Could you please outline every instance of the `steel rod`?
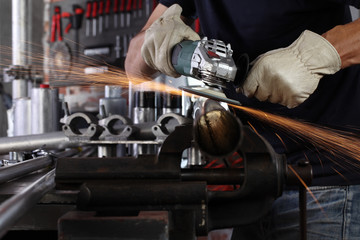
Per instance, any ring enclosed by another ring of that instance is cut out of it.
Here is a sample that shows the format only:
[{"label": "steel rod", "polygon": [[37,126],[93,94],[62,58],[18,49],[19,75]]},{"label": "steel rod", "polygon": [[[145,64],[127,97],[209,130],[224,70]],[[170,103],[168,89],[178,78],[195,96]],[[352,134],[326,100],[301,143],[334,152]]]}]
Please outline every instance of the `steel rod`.
[{"label": "steel rod", "polygon": [[28,160],[15,164],[7,166],[1,167],[0,170],[0,184],[16,178],[44,168],[52,165],[54,157],[68,157],[73,156],[73,155],[78,153],[80,151],[77,149],[71,149],[62,152],[56,153],[53,158],[53,156],[48,155]]},{"label": "steel rod", "polygon": [[4,236],[9,229],[31,208],[49,191],[54,188],[55,184],[54,178],[55,174],[55,170],[50,171],[36,181],[31,184],[19,193],[11,197],[5,201],[0,205],[0,238]]},{"label": "steel rod", "polygon": [[15,178],[19,177],[32,172],[46,167],[51,165],[53,162],[52,157],[48,156],[44,156],[42,157],[36,158],[31,160],[27,160],[19,163],[3,167],[0,168],[0,183],[3,183]]}]

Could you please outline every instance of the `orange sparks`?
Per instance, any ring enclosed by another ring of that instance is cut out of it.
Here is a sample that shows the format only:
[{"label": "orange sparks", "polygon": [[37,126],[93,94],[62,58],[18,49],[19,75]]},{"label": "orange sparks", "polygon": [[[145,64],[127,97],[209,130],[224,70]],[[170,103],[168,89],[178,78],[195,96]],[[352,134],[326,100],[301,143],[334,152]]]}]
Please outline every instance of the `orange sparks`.
[{"label": "orange sparks", "polygon": [[324,150],[334,156],[341,157],[346,163],[350,164],[354,167],[360,169],[360,162],[352,162],[346,158],[351,158],[360,161],[360,138],[355,134],[343,131],[340,131],[304,122],[299,121],[274,114],[266,113],[262,111],[241,106],[231,105],[233,107],[244,111],[249,114],[266,123],[286,132],[289,132],[299,137],[299,138],[307,141],[317,148]]}]

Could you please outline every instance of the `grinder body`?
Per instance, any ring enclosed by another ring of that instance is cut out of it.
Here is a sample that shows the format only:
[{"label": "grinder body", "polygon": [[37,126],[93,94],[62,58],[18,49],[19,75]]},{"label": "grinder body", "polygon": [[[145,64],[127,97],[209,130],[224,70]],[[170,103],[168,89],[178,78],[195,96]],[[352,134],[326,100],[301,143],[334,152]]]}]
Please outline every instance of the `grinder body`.
[{"label": "grinder body", "polygon": [[230,44],[226,45],[223,41],[214,39],[208,40],[206,37],[198,41],[185,41],[181,42],[174,47],[172,51],[172,63],[175,69],[179,74],[195,78],[201,80],[208,86],[221,88],[222,87],[226,87],[227,83],[231,83],[237,88],[243,81],[247,73],[249,62],[246,54],[241,55],[236,64],[232,57],[233,53]]}]

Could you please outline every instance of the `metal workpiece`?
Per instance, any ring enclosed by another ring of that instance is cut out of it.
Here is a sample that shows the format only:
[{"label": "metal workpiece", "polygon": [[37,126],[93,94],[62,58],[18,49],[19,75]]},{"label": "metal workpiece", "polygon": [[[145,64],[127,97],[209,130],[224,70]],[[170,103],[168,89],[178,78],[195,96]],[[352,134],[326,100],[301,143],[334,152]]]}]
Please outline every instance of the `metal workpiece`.
[{"label": "metal workpiece", "polygon": [[63,149],[73,147],[81,146],[81,143],[77,142],[71,142],[67,136],[62,132],[53,132],[49,133],[32,135],[28,135],[11,137],[6,137],[0,138],[0,154],[6,154],[10,152],[16,152],[31,151],[35,149],[43,149],[48,150]]},{"label": "metal workpiece", "polygon": [[97,139],[101,134],[103,130],[98,124],[98,119],[94,116],[90,114],[86,113],[78,112],[68,116],[64,116],[60,122],[64,124],[62,128],[64,132],[65,136],[66,136],[72,141],[84,141]]},{"label": "metal workpiece", "polygon": [[32,88],[31,95],[31,134],[39,134],[43,133],[56,131],[60,130],[60,125],[59,121],[60,119],[59,115],[60,111],[60,106],[58,89],[50,89],[48,85],[41,84],[39,88]]},{"label": "metal workpiece", "polygon": [[0,218],[0,237],[3,237],[10,228],[29,210],[48,192],[53,189],[55,185],[54,178],[55,170],[51,170],[26,187],[25,189],[1,203],[0,208],[1,215]]},{"label": "metal workpiece", "polygon": [[212,158],[218,158],[230,156],[239,149],[243,137],[242,130],[242,124],[239,119],[228,111],[225,110],[221,105],[214,101],[210,100],[205,102],[202,111],[204,112],[196,118],[194,122],[194,140],[200,151],[205,155]]}]

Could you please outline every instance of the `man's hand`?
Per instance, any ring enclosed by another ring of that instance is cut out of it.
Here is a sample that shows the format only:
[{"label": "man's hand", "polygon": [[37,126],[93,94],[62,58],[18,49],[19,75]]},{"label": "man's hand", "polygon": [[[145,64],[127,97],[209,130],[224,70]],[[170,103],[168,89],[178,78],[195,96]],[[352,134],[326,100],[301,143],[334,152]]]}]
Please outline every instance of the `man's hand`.
[{"label": "man's hand", "polygon": [[146,30],[145,35],[144,43],[141,49],[141,54],[147,65],[169,76],[178,77],[180,76],[173,67],[171,61],[171,53],[174,46],[178,43],[184,40],[200,40],[199,35],[183,22],[180,17],[181,15],[182,9],[178,4],[174,4],[164,12],[164,14],[158,19]]},{"label": "man's hand", "polygon": [[288,47],[271,51],[259,56],[256,60],[242,88],[244,94],[249,97],[255,97],[261,101],[268,101],[281,104],[290,108],[296,107],[307,99],[316,89],[320,80],[324,75],[333,74],[340,70],[341,66],[341,60],[339,55],[335,48],[324,38],[317,34],[307,30],[306,29],[297,40]]}]

